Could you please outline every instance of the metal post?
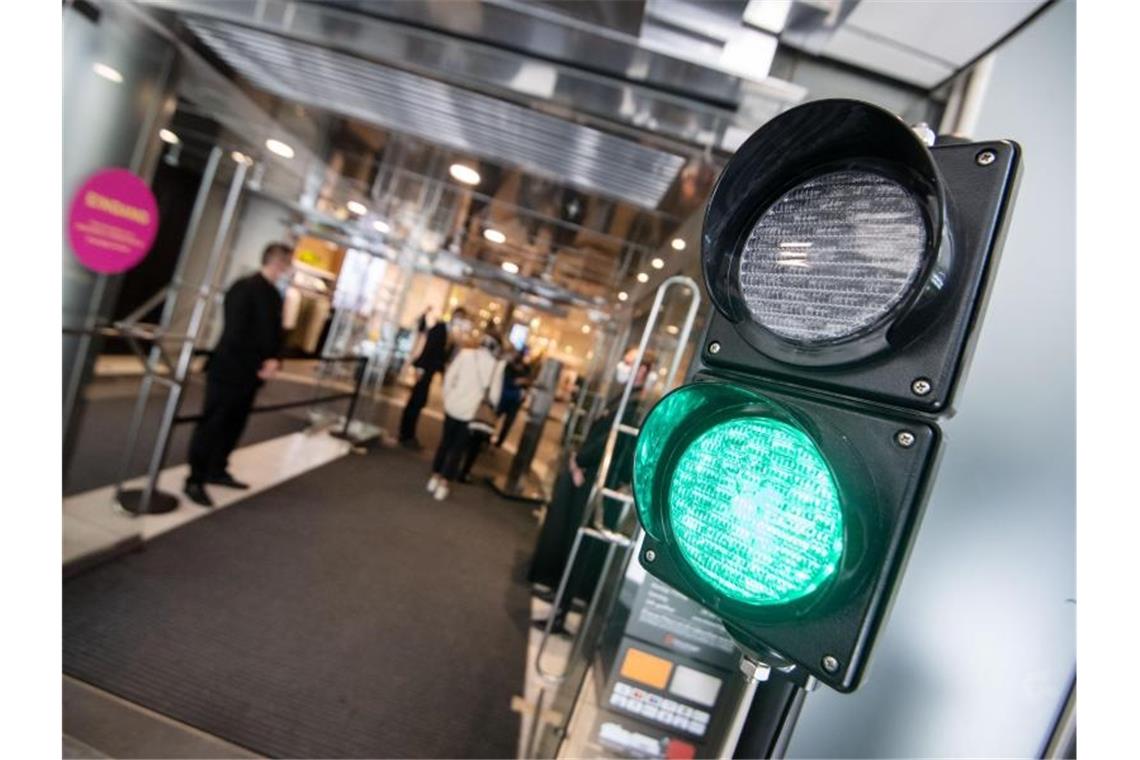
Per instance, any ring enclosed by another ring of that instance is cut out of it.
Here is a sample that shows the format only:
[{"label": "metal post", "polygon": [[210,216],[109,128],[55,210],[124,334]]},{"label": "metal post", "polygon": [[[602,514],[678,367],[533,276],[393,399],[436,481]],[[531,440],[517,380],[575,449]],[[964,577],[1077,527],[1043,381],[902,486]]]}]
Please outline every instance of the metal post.
[{"label": "metal post", "polygon": [[[621,546],[626,553],[636,540],[639,529],[630,537],[608,529],[604,524],[602,510],[605,498],[612,498],[623,503],[619,524],[623,522],[633,501],[631,496],[608,489],[605,485],[612,462],[613,452],[618,434],[637,435],[640,429],[625,425],[623,420],[639,367],[647,350],[653,331],[659,319],[666,292],[676,284],[687,288],[692,298],[684,327],[678,337],[678,346],[684,345],[688,340],[700,302],[700,292],[694,280],[685,276],[678,275],[666,279],[659,287],[642,333],[631,373],[625,382],[614,420],[610,428],[602,460],[593,481],[581,524],[578,529],[553,601],[552,612],[547,621],[536,657],[535,668],[538,675],[548,682],[559,683],[565,678],[568,668],[559,673],[548,672],[542,667],[541,659],[552,631],[555,614],[565,593],[583,538],[588,537],[608,543],[604,568],[608,569],[613,559],[615,547]],[[574,637],[571,656],[577,651],[582,633],[595,611],[597,596],[595,592],[583,623]],[[678,370],[681,352],[678,350],[666,379],[666,387],[671,386]]]},{"label": "metal post", "polygon": [[139,514],[171,511],[177,507],[177,497],[157,492],[157,480],[167,453],[171,431],[184,388],[195,346],[211,296],[211,286],[224,255],[226,238],[243,187],[247,164],[239,162],[236,167],[210,251],[206,270],[196,296],[186,335],[183,340],[171,387],[163,413],[148,471],[146,483],[142,491],[119,491],[118,502],[127,511]]},{"label": "metal post", "polygon": [[734,747],[726,747],[723,755],[738,758],[784,758],[796,723],[806,697],[807,691],[791,681],[775,676],[771,680],[756,685],[752,699],[741,702],[738,710],[745,715],[738,740]]},{"label": "metal post", "polygon": [[[133,312],[124,322],[133,322],[142,318],[163,298],[164,304],[158,330],[160,334],[169,328],[176,307],[178,291],[181,285],[190,251],[203,215],[223,150],[215,145],[210,154],[185,234],[172,280],[165,293],[161,291]],[[116,484],[116,493],[121,492],[123,482],[128,478],[151,390],[158,362],[162,356],[162,348],[156,340],[144,365],[144,373],[138,397],[133,411],[123,458]]]}]

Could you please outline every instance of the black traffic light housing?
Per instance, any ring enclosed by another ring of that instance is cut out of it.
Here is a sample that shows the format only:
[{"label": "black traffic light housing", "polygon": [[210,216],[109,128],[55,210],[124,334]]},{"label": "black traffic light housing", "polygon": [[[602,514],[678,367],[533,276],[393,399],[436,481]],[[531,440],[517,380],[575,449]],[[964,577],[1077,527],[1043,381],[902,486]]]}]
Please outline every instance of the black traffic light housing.
[{"label": "black traffic light housing", "polygon": [[[634,491],[646,536],[639,557],[647,571],[714,611],[747,654],[785,670],[802,684],[808,674],[842,692],[855,690],[863,677],[872,646],[884,622],[918,526],[940,451],[939,416],[949,413],[975,337],[1015,193],[1020,161],[1020,147],[1008,141],[945,145],[928,149],[901,120],[877,107],[852,101],[834,100],[805,104],[772,120],[745,142],[725,169],[708,204],[702,238],[702,264],[714,308],[685,387],[714,384],[758,395],[776,418],[786,419],[808,436],[830,468],[844,513],[845,548],[836,573],[814,593],[790,603],[765,606],[735,601],[701,578],[681,552],[667,517],[672,470],[688,445],[717,422],[720,411],[715,401],[667,431],[647,417],[637,448],[652,451],[652,467],[635,458]],[[751,318],[739,286],[742,246],[760,217],[790,189],[835,168],[866,170],[887,177],[908,190],[921,208],[926,233],[923,269],[907,295],[875,324],[841,340],[811,344],[786,340]]]},{"label": "black traffic light housing", "polygon": [[[877,107],[851,101],[834,100],[808,103],[769,122],[742,145],[719,179],[707,208],[702,239],[702,260],[709,292],[716,309],[702,348],[702,359],[712,367],[734,368],[806,386],[933,413],[948,411],[985,295],[1014,191],[1020,156],[1019,146],[1008,141],[951,145],[928,150],[901,120]],[[816,173],[835,166],[874,168],[896,179],[920,198],[928,221],[928,246],[935,248],[920,279],[925,283],[875,326],[855,338],[820,346],[803,346],[784,340],[749,318],[737,285],[742,241],[764,210],[791,186]],[[718,354],[708,352],[713,343],[720,344]]]}]

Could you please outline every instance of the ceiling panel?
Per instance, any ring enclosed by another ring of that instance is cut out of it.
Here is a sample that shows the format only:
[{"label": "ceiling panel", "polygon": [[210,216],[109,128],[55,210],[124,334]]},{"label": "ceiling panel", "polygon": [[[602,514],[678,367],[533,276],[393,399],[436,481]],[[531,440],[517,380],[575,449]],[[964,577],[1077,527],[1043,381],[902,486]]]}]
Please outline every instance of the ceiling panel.
[{"label": "ceiling panel", "polygon": [[225,61],[255,86],[287,99],[356,118],[539,175],[646,208],[656,208],[685,160],[680,156],[511,103],[312,44],[220,20],[188,18],[188,26]]},{"label": "ceiling panel", "polygon": [[1014,28],[1046,2],[1046,0],[931,0],[920,2],[863,1],[857,5],[844,25],[875,35],[884,40],[944,62],[955,68],[965,65]]},{"label": "ceiling panel", "polygon": [[956,68],[949,65],[898,46],[885,44],[875,38],[867,36],[845,24],[836,31],[824,49],[828,57],[841,61],[900,80],[931,88],[952,74]]}]

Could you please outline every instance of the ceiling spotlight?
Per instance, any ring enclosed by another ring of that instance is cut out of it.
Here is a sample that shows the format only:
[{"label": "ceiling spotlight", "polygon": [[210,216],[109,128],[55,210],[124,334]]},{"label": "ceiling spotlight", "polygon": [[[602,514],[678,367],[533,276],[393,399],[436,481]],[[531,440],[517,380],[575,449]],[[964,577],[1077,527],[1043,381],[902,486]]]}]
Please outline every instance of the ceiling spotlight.
[{"label": "ceiling spotlight", "polygon": [[456,163],[449,166],[449,172],[452,177],[463,184],[472,185],[477,185],[481,180],[480,174],[473,168],[464,164]]},{"label": "ceiling spotlight", "polygon": [[664,266],[664,262],[663,259],[659,258],[654,258],[651,262],[651,266],[655,269],[661,270]]},{"label": "ceiling spotlight", "polygon": [[676,237],[671,242],[671,246],[674,250],[681,251],[686,248],[686,242],[682,238]]},{"label": "ceiling spotlight", "polygon": [[386,222],[382,220],[375,220],[372,225],[375,230],[381,233],[386,233],[390,232],[390,225]]},{"label": "ceiling spotlight", "polygon": [[493,243],[500,244],[505,242],[506,238],[505,234],[498,230],[491,228],[484,230],[483,235],[485,239]]},{"label": "ceiling spotlight", "polygon": [[628,294],[623,291],[618,293],[618,299],[623,302],[627,300],[628,298]]},{"label": "ceiling spotlight", "polygon": [[509,261],[504,261],[501,265],[502,269],[507,272],[511,274],[517,274],[519,271],[519,267],[516,263]]},{"label": "ceiling spotlight", "polygon": [[363,215],[367,213],[368,209],[362,204],[354,200],[348,202],[346,205],[348,210],[358,215]]},{"label": "ceiling spotlight", "polygon": [[115,83],[122,83],[123,77],[119,71],[105,64],[97,62],[93,64],[93,71],[103,78]]},{"label": "ceiling spotlight", "polygon": [[236,162],[249,166],[253,164],[253,159],[239,151],[235,150],[231,152],[231,158]]},{"label": "ceiling spotlight", "polygon": [[292,147],[285,143],[275,139],[267,139],[265,144],[268,149],[275,154],[285,158],[290,159],[294,157],[295,152]]},{"label": "ceiling spotlight", "polygon": [[668,325],[665,329],[668,334],[673,335],[677,335],[679,332],[679,328],[674,325]]},{"label": "ceiling spotlight", "polygon": [[174,132],[168,129],[161,129],[159,133],[160,139],[164,142],[173,145],[179,144],[180,140]]},{"label": "ceiling spotlight", "polygon": [[591,328],[589,324],[584,324],[582,327],[582,333],[584,334],[588,334],[591,332]]},{"label": "ceiling spotlight", "polygon": [[648,282],[649,277],[646,273],[642,272],[638,274],[636,278],[638,282],[643,284]]}]

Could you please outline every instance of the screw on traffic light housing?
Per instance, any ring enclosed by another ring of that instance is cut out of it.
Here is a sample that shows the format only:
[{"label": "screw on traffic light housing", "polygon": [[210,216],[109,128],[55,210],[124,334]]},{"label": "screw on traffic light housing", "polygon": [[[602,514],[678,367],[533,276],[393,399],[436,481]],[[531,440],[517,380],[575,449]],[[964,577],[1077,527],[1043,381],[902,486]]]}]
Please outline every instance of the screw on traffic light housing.
[{"label": "screw on traffic light housing", "polygon": [[[805,678],[808,674],[843,692],[857,688],[902,571],[934,470],[940,438],[936,415],[949,411],[976,329],[1016,183],[1020,149],[1010,141],[928,148],[897,117],[868,104],[834,100],[804,104],[771,121],[745,142],[723,172],[708,204],[702,240],[702,264],[714,309],[687,384],[663,398],[642,424],[635,455],[634,493],[645,536],[641,559],[648,571],[714,611],[747,654]],[[985,165],[976,159],[981,151],[994,154]]]}]

